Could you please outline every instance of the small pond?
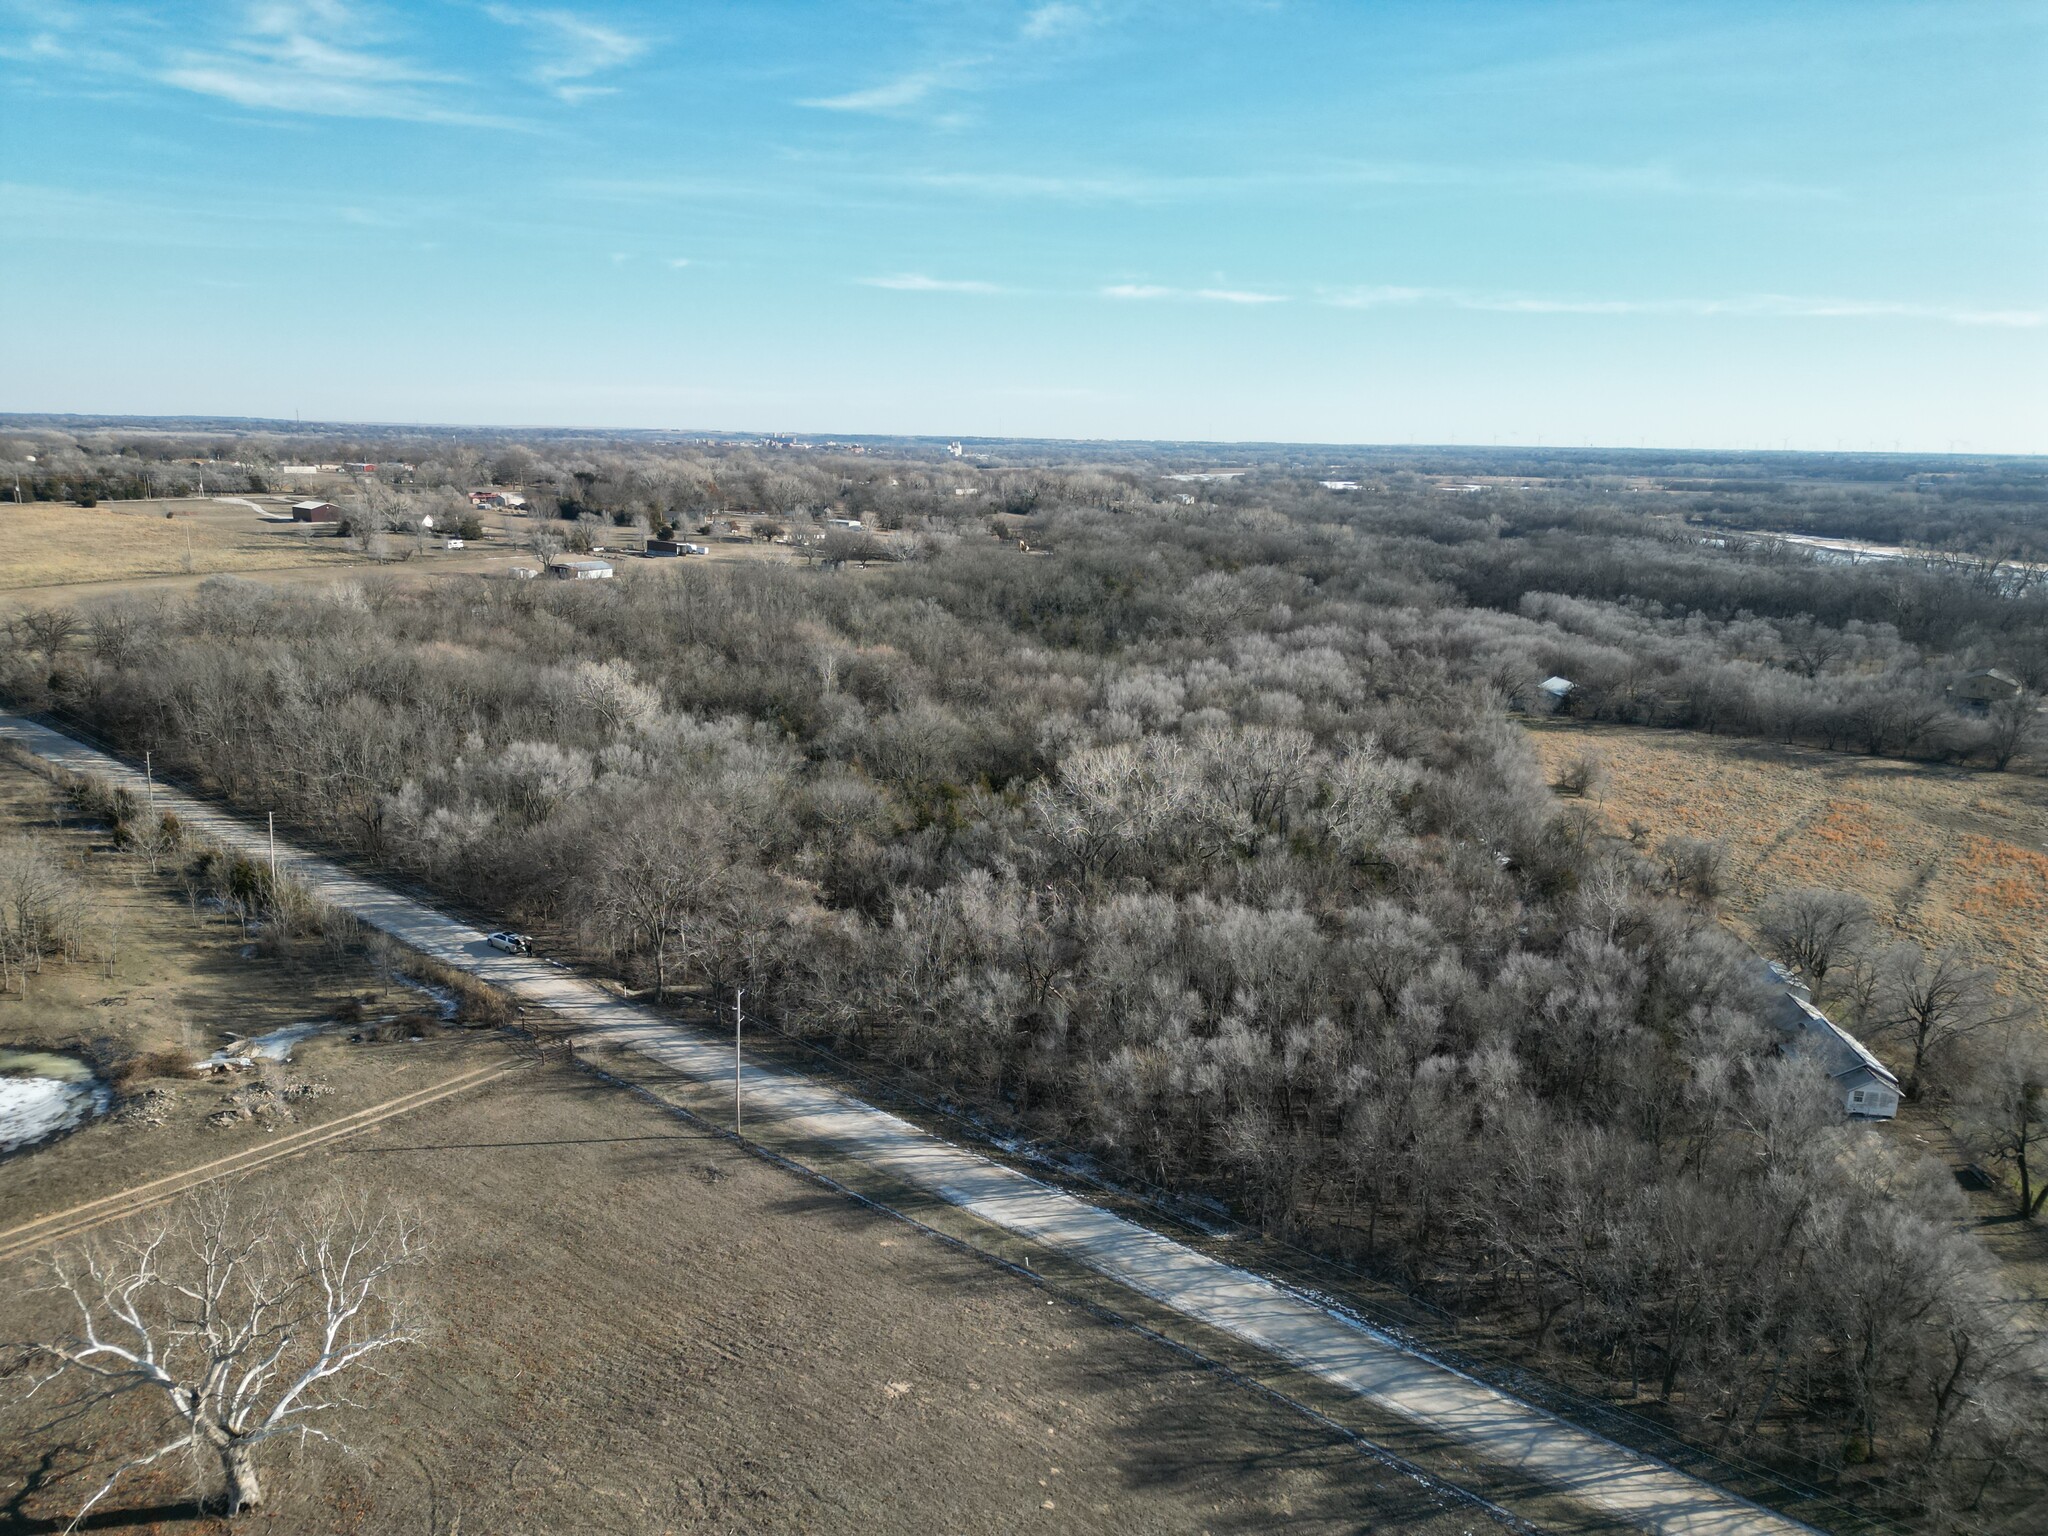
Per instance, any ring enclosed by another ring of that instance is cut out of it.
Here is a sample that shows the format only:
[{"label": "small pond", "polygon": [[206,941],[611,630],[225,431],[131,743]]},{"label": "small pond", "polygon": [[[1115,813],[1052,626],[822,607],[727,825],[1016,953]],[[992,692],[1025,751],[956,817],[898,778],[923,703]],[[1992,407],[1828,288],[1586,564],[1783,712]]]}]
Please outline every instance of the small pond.
[{"label": "small pond", "polygon": [[0,1049],[0,1157],[43,1142],[72,1130],[110,1109],[113,1095],[81,1059],[56,1053]]}]

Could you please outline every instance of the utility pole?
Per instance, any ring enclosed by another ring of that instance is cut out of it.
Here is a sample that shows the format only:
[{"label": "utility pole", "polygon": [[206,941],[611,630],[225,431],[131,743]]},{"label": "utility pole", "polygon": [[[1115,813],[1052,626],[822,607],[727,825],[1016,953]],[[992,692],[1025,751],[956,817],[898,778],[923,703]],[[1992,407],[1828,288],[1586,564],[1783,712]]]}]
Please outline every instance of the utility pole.
[{"label": "utility pole", "polygon": [[145,750],[145,768],[149,814],[154,821],[154,806],[152,752]]},{"label": "utility pole", "polygon": [[741,1092],[741,1039],[742,1017],[741,1003],[744,996],[744,989],[736,989],[734,1007],[735,1026],[734,1045],[734,1079],[735,1135],[743,1137]]},{"label": "utility pole", "polygon": [[277,877],[277,861],[275,835],[275,814],[272,810],[268,815],[270,880],[274,891]]}]

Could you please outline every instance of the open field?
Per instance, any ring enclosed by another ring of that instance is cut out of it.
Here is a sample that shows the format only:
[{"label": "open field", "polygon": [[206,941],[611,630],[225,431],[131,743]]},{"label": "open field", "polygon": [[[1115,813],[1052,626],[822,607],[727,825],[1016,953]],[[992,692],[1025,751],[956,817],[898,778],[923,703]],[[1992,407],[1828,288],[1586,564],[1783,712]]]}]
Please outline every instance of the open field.
[{"label": "open field", "polygon": [[2018,773],[1998,774],[1741,741],[1696,733],[1554,723],[1533,728],[1530,736],[1549,778],[1574,758],[1591,755],[1604,765],[1607,778],[1595,801],[1610,830],[1620,834],[1640,822],[1652,845],[1670,835],[1720,840],[1730,853],[1723,913],[1744,934],[1756,906],[1776,888],[1808,885],[1860,892],[1890,930],[1931,948],[1954,946],[1998,970],[2003,989],[2048,1004],[2048,782]]},{"label": "open field", "polygon": [[[58,503],[0,504],[0,590],[166,576],[235,573],[353,563],[361,558],[325,529],[265,521],[243,501],[185,500],[102,503],[90,508]],[[267,507],[289,505],[280,498],[248,498]]]},{"label": "open field", "polygon": [[[278,1076],[332,1090],[293,1106],[291,1121],[206,1124],[235,1082],[140,1076],[129,1090],[172,1089],[149,1123],[121,1113],[0,1165],[0,1231],[229,1155],[265,1158],[287,1141],[423,1089],[505,1069],[447,1098],[246,1173],[249,1191],[294,1194],[336,1183],[416,1204],[434,1245],[421,1285],[432,1338],[397,1362],[350,1434],[359,1456],[274,1454],[263,1527],[375,1532],[968,1529],[1467,1531],[1474,1517],[1365,1458],[1325,1428],[1009,1275],[736,1150],[727,1142],[515,1038],[421,1022],[392,1039],[349,1042],[346,1030],[304,1041]],[[30,827],[70,848],[118,940],[111,959],[52,966],[0,1006],[0,1044],[198,1056],[231,1029],[250,1034],[358,1004],[373,1018],[412,1000],[361,953],[252,954],[232,920],[191,910],[176,887],[93,847],[94,833],[53,825],[42,780],[0,764],[0,827]],[[0,1422],[0,1531],[52,1530],[82,1495],[75,1450],[40,1464],[49,1441],[11,1410]],[[125,1488],[116,1508],[190,1529],[187,1473],[176,1467]],[[0,1336],[22,1337],[51,1320],[52,1300],[16,1285],[27,1265],[10,1253],[0,1298]]]},{"label": "open field", "polygon": [[[485,538],[458,552],[432,545],[416,549],[396,534],[389,539],[392,558],[374,559],[324,527],[267,521],[253,507],[282,512],[295,497],[253,494],[247,497],[108,502],[89,508],[60,503],[0,503],[0,611],[53,602],[72,604],[131,592],[190,590],[212,575],[239,575],[292,583],[355,579],[374,573],[407,583],[453,574],[491,574],[536,561],[524,544],[534,525],[530,518],[485,511]],[[791,546],[712,537],[707,556],[646,561],[634,549],[606,554],[634,572],[662,572],[707,560],[790,563],[802,558]],[[638,539],[630,530],[616,530],[623,543]]]},{"label": "open field", "polygon": [[[435,1337],[398,1364],[351,1436],[361,1456],[279,1463],[269,1520],[279,1528],[363,1531],[963,1530],[1353,1530],[1379,1527],[1448,1532],[1469,1528],[1309,1423],[898,1225],[785,1175],[567,1068],[549,1067],[452,1100],[443,1109],[255,1175],[253,1186],[298,1189],[329,1178],[415,1202],[436,1245],[425,1289]],[[161,1506],[184,1496],[176,1473],[129,1490],[124,1505]],[[62,1511],[65,1485],[25,1501],[32,1518]],[[33,1301],[7,1307],[9,1333],[32,1325]],[[16,1487],[34,1462],[18,1451],[5,1473]]]},{"label": "open field", "polygon": [[267,580],[324,581],[382,571],[442,574],[500,569],[520,553],[505,533],[487,522],[487,540],[460,552],[431,547],[414,551],[394,537],[392,546],[414,558],[375,560],[335,535],[333,528],[264,520],[255,507],[278,512],[290,506],[290,497],[250,497],[108,502],[88,508],[56,503],[0,504],[0,609],[54,601],[72,603],[133,591],[189,588],[214,575],[260,576]]}]

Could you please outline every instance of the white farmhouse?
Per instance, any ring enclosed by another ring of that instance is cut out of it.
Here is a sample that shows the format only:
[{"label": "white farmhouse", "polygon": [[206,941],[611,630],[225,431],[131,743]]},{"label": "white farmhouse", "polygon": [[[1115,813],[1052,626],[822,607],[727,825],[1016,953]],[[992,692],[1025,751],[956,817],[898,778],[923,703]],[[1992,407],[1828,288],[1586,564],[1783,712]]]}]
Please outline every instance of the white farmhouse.
[{"label": "white farmhouse", "polygon": [[1777,1030],[1786,1051],[1815,1058],[1837,1086],[1843,1111],[1853,1119],[1895,1119],[1900,1104],[1900,1083],[1860,1041],[1831,1020],[1813,1004],[1808,988],[1780,964],[1765,962],[1763,978],[1770,998],[1768,1021]]}]

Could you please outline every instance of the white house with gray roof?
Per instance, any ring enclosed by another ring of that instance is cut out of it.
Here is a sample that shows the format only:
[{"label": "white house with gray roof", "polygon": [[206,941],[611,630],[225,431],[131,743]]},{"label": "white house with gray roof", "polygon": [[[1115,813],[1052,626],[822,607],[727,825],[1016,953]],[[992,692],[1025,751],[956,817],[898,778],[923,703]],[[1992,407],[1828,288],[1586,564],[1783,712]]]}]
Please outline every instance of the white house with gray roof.
[{"label": "white house with gray roof", "polygon": [[1901,1088],[1895,1076],[1855,1037],[1828,1018],[1813,1004],[1808,988],[1783,966],[1765,961],[1763,979],[1769,1000],[1767,1020],[1778,1032],[1786,1050],[1811,1057],[1820,1063],[1840,1092],[1843,1110],[1852,1118],[1891,1119],[1897,1115]]}]

